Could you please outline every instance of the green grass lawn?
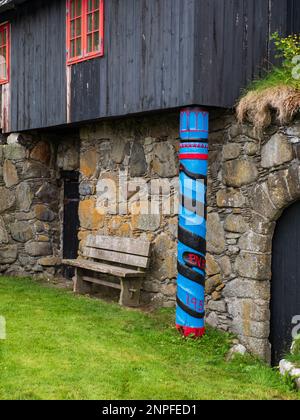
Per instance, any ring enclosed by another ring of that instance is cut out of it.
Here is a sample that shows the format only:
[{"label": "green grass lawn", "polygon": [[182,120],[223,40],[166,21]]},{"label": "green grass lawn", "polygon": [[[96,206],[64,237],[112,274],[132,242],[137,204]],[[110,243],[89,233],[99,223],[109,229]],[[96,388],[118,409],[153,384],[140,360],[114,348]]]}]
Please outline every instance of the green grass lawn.
[{"label": "green grass lawn", "polygon": [[230,363],[225,362],[224,357],[230,345],[231,337],[209,329],[207,336],[199,341],[181,339],[173,327],[174,310],[166,310],[151,314],[123,309],[116,305],[84,297],[75,297],[69,292],[42,285],[29,279],[16,279],[0,278],[0,315],[5,316],[7,323],[7,340],[0,342],[0,399],[295,399],[300,397],[281,381],[277,372],[257,361],[240,359]]}]

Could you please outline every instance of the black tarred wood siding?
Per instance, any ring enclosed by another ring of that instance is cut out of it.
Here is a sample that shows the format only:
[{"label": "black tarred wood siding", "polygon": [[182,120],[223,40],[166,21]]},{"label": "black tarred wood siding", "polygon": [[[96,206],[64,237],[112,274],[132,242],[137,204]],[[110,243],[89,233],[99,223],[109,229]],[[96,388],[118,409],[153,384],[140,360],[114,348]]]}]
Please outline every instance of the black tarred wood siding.
[{"label": "black tarred wood siding", "polygon": [[73,65],[67,80],[66,61],[66,0],[30,0],[19,6],[16,10],[0,16],[0,20],[10,19],[12,26],[11,89],[11,131],[17,131],[63,125],[69,122],[84,122],[102,118],[195,105],[225,107],[233,106],[243,87],[256,76],[260,75],[272,57],[269,35],[277,29],[284,34],[300,30],[300,1],[293,0],[105,0],[105,57]]}]

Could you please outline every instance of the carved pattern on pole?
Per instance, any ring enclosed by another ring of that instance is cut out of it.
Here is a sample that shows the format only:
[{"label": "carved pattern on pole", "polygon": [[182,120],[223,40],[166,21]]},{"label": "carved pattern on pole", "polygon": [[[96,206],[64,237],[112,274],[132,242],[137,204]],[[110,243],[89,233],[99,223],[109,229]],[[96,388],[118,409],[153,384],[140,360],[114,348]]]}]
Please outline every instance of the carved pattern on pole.
[{"label": "carved pattern on pole", "polygon": [[181,140],[179,157],[180,161],[179,229],[178,234],[178,271],[176,327],[185,336],[201,337],[205,332],[205,310],[204,306],[205,298],[206,241],[207,206],[206,202],[208,159],[208,145],[209,113],[199,108],[189,108],[181,111],[180,122],[180,134]]}]

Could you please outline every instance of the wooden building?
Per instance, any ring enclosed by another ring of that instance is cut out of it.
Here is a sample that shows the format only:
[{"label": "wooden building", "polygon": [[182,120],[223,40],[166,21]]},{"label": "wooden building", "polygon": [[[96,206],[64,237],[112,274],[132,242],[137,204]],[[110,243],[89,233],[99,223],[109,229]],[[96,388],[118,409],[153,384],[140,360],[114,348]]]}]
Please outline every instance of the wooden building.
[{"label": "wooden building", "polygon": [[[10,44],[9,85],[2,88],[3,131],[8,132],[58,126],[104,118],[162,110],[197,104],[218,107],[232,107],[242,88],[266,67],[272,56],[269,35],[277,29],[284,34],[299,30],[299,2],[292,0],[228,0],[117,0],[99,1],[105,11],[100,13],[99,28],[95,31],[99,44],[89,46],[93,53],[83,52],[85,35],[80,31],[81,50],[73,53],[75,57],[70,56],[71,42],[67,41],[67,32],[66,0],[18,0],[0,1],[1,22],[9,22]],[[80,16],[77,25],[85,20]]]},{"label": "wooden building", "polygon": [[[200,106],[210,110],[210,163],[208,187],[209,214],[208,219],[209,240],[208,244],[207,319],[213,326],[236,333],[248,349],[270,360],[270,342],[274,361],[285,349],[291,338],[292,313],[300,311],[298,264],[289,264],[288,258],[298,250],[295,236],[290,242],[283,232],[294,232],[293,225],[298,208],[293,209],[275,236],[275,253],[280,252],[283,239],[287,253],[272,259],[272,243],[275,224],[286,207],[300,199],[299,174],[300,134],[298,125],[289,130],[275,127],[261,145],[251,127],[237,125],[232,110],[242,89],[275,61],[270,35],[277,30],[283,35],[300,32],[300,1],[293,0],[0,0],[0,112],[2,133],[0,141],[0,272],[6,274],[55,276],[61,272],[62,258],[77,258],[89,233],[151,240],[152,245],[151,264],[143,286],[142,299],[167,305],[175,304],[177,265],[176,257],[177,219],[174,208],[167,214],[141,214],[141,207],[149,202],[146,190],[160,191],[155,182],[167,182],[171,190],[164,196],[174,198],[178,179],[178,157],[179,110],[183,107]],[[118,177],[116,184],[123,198],[117,210],[112,187],[109,198],[105,192]],[[104,216],[98,208],[109,199],[113,200]],[[130,209],[124,212],[124,190]],[[270,321],[270,284],[273,288]],[[271,281],[271,264],[276,273]],[[134,185],[123,184],[125,178]]]}]

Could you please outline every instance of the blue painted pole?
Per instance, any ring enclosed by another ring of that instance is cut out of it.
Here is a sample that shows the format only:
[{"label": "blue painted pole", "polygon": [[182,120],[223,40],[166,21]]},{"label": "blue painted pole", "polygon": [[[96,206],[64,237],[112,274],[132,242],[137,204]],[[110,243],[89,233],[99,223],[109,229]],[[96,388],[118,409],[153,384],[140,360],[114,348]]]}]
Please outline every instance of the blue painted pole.
[{"label": "blue painted pole", "polygon": [[207,209],[206,197],[207,185],[208,157],[208,147],[209,113],[199,108],[189,108],[181,111],[180,122],[180,136],[181,140],[179,157],[180,163],[180,181],[178,249],[178,271],[176,325],[178,330],[185,336],[202,337],[205,333],[205,323],[204,319],[206,254],[206,231]]}]

